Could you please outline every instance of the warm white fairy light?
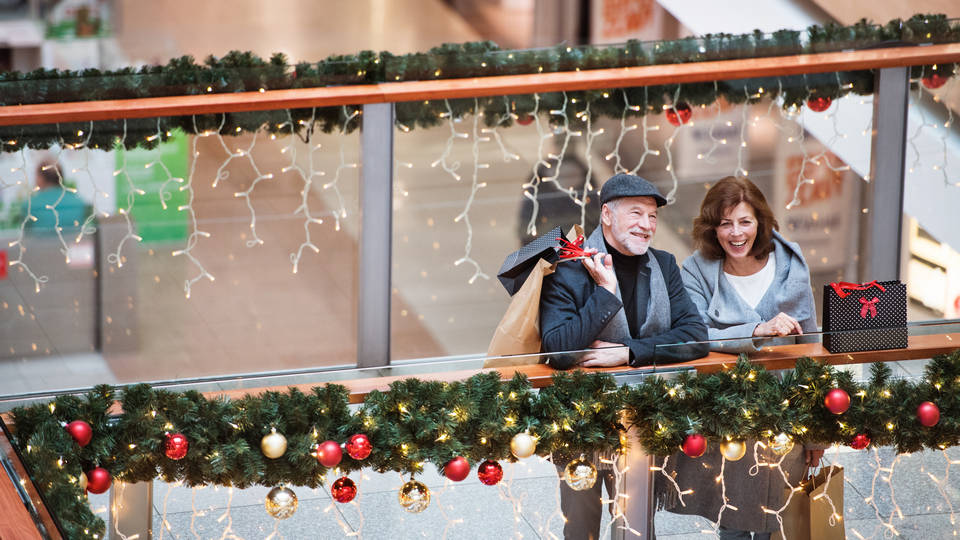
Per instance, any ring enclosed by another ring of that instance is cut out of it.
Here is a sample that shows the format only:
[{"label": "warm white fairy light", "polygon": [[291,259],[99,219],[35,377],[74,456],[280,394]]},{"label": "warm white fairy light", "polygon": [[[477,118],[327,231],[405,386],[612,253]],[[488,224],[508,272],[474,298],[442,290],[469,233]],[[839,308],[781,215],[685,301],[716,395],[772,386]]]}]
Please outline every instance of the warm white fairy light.
[{"label": "warm white fairy light", "polygon": [[604,133],[604,129],[600,128],[594,131],[592,127],[592,117],[590,113],[590,104],[589,101],[581,117],[584,121],[586,125],[586,132],[584,154],[584,158],[587,165],[585,175],[583,188],[580,196],[573,195],[573,200],[580,208],[580,227],[586,227],[586,202],[590,192],[593,187],[592,181],[593,173],[593,144],[596,137]]},{"label": "warm white fairy light", "polygon": [[535,127],[538,134],[538,143],[537,158],[533,165],[533,171],[531,180],[522,185],[523,195],[531,201],[532,207],[532,211],[530,220],[527,225],[526,230],[527,234],[536,236],[536,219],[539,209],[539,202],[537,199],[537,195],[542,179],[540,175],[540,167],[550,168],[552,166],[544,157],[544,142],[549,138],[553,137],[552,132],[545,132],[539,114],[539,107],[541,99],[539,94],[534,94],[534,107],[531,113],[535,123]]},{"label": "warm white fairy light", "polygon": [[[671,190],[667,193],[665,197],[669,205],[675,202],[675,195],[679,186],[679,181],[675,171],[673,164],[672,146],[678,134],[687,126],[682,121],[673,131],[664,143],[664,149],[666,153],[668,163],[664,168],[670,175],[673,184]],[[678,87],[675,93],[673,103],[664,109],[673,109],[679,116],[679,112],[676,110],[675,106],[678,102],[680,94],[680,87]]]},{"label": "warm white fairy light", "polygon": [[335,230],[339,231],[341,227],[340,218],[346,218],[347,213],[339,187],[339,182],[341,178],[341,174],[348,169],[356,169],[359,165],[354,162],[348,162],[345,157],[346,145],[345,143],[347,131],[351,122],[361,114],[361,109],[355,109],[351,112],[344,105],[343,110],[344,121],[341,126],[339,141],[339,162],[331,181],[322,186],[323,190],[332,189],[337,201],[337,207],[333,212],[335,223]]},{"label": "warm white fairy light", "polygon": [[[72,170],[72,173],[84,173],[89,183],[93,189],[93,211],[86,217],[85,221],[81,224],[79,233],[76,241],[79,242],[82,236],[95,234],[96,230],[94,222],[97,217],[97,205],[99,199],[110,199],[109,193],[101,189],[89,168],[89,162],[90,150],[88,147],[89,140],[93,133],[93,122],[91,122],[85,140],[72,146],[77,150],[83,150],[83,165],[77,168]],[[99,212],[100,217],[107,218],[111,215],[108,211],[103,210]]]},{"label": "warm white fairy light", "polygon": [[119,168],[112,173],[114,177],[123,177],[127,184],[127,207],[118,209],[118,213],[124,217],[127,228],[125,235],[118,243],[116,250],[107,256],[108,263],[122,267],[124,259],[122,252],[123,247],[128,240],[133,240],[141,243],[142,237],[134,233],[134,226],[131,218],[136,196],[141,196],[145,194],[143,190],[135,187],[127,169],[127,153],[126,149],[127,129],[127,120],[124,118],[122,137],[118,140],[119,154],[122,161]]},{"label": "warm white fairy light", "polygon": [[456,172],[460,166],[460,161],[448,162],[454,143],[457,138],[468,138],[469,134],[456,131],[455,120],[449,100],[445,100],[447,112],[439,114],[439,117],[447,120],[450,133],[445,143],[443,152],[438,159],[431,163],[431,167],[441,166],[441,168],[457,181],[461,181],[461,176]]},{"label": "warm white fairy light", "polygon": [[[187,203],[179,207],[177,211],[188,211],[190,226],[190,231],[184,248],[172,252],[173,256],[185,256],[198,268],[199,273],[195,276],[186,280],[184,285],[185,297],[190,298],[192,285],[204,278],[214,281],[214,276],[208,272],[192,252],[201,238],[210,238],[210,233],[199,229],[195,211],[192,205],[195,197],[193,186],[199,154],[198,145],[201,138],[216,135],[220,131],[211,131],[199,132],[196,123],[196,118],[194,115],[193,120],[195,136],[193,137],[191,167],[187,180],[179,189],[188,193]],[[223,115],[220,126],[221,130],[225,119],[225,115]],[[165,199],[161,188],[161,202]]]},{"label": "warm white fairy light", "polygon": [[473,267],[474,272],[467,282],[473,284],[477,278],[489,279],[488,275],[483,272],[478,262],[471,257],[473,234],[473,230],[470,220],[469,213],[477,193],[481,188],[486,187],[486,182],[479,182],[479,169],[484,168],[489,168],[489,164],[480,162],[479,151],[479,120],[482,114],[479,109],[478,100],[474,98],[474,111],[472,126],[472,133],[473,137],[472,152],[473,164],[471,178],[471,190],[462,212],[453,219],[455,223],[463,221],[467,229],[467,236],[464,256],[454,262],[454,265],[468,264]]},{"label": "warm white fairy light", "polygon": [[[921,131],[925,128],[936,133],[940,144],[941,158],[940,162],[930,166],[935,171],[939,172],[943,179],[945,186],[960,186],[956,181],[951,182],[948,172],[948,138],[950,134],[949,128],[953,123],[953,106],[943,105],[948,118],[942,125],[937,123],[936,119],[930,120],[925,112],[926,108],[922,106],[914,107],[921,121],[912,135],[908,137],[908,141],[914,154],[914,159],[908,169],[908,173],[915,173],[921,169],[921,154],[917,145],[917,140],[921,138]],[[915,99],[916,103],[922,103],[928,92],[932,94],[931,100],[935,103],[953,103],[956,97],[951,95],[960,87],[957,83],[958,77],[954,76],[947,80],[944,86],[935,90],[926,90],[922,84],[917,84],[917,94]]]},{"label": "warm white fairy light", "polygon": [[[499,132],[498,128],[506,124],[512,119],[516,120],[518,118],[516,114],[510,112],[509,107],[509,99],[504,95],[505,113],[501,114],[496,124],[491,128],[481,128],[481,133],[485,135],[490,135],[494,141],[498,144],[505,163],[520,159],[519,155],[507,149]],[[480,139],[483,141],[490,139]]]},{"label": "warm white fairy light", "polygon": [[[563,103],[561,108],[548,111],[550,115],[561,117],[563,121],[562,126],[555,128],[551,134],[545,134],[538,114],[540,101],[539,94],[534,94],[535,100],[535,105],[533,113],[539,138],[538,145],[538,160],[534,163],[532,178],[522,186],[524,196],[532,202],[531,216],[526,229],[527,234],[536,235],[536,222],[539,211],[538,193],[540,185],[546,182],[552,182],[560,192],[564,193],[572,199],[576,200],[576,191],[571,188],[564,188],[558,180],[564,157],[571,137],[580,135],[569,130],[569,119],[566,113],[568,102],[567,94],[563,91]],[[548,138],[563,134],[564,139],[557,154],[547,152],[546,157],[554,161],[554,164],[544,158],[544,141]],[[540,171],[541,166],[547,169],[552,169],[552,176],[541,176]]]},{"label": "warm white fairy light", "polygon": [[[32,197],[27,197],[27,203],[26,214],[18,229],[18,233],[17,238],[9,243],[8,246],[18,248],[16,258],[10,259],[7,264],[12,268],[17,266],[30,277],[34,282],[34,289],[36,293],[39,293],[41,285],[47,282],[49,278],[45,275],[38,275],[32,271],[28,265],[24,262],[23,257],[27,250],[24,241],[25,230],[27,225],[30,221],[37,221],[36,217],[32,215]],[[20,153],[20,165],[11,169],[12,173],[22,175],[22,179],[17,181],[14,185],[27,185],[29,181],[26,172],[26,148],[22,147]]]},{"label": "warm white fairy light", "polygon": [[725,467],[727,460],[725,456],[721,454],[721,467],[718,475],[717,480],[721,487],[721,497],[722,505],[718,512],[717,518],[713,524],[713,533],[719,537],[719,529],[721,520],[725,510],[729,509],[736,512],[738,508],[729,504],[729,499],[726,494],[727,492],[725,478]]},{"label": "warm white fairy light", "polygon": [[749,90],[745,87],[744,89],[747,99],[741,107],[741,117],[739,138],[740,142],[737,153],[737,168],[734,173],[734,176],[738,176],[745,177],[749,176],[749,171],[745,169],[744,164],[745,153],[747,146],[747,142],[748,112],[751,110]]},{"label": "warm white fairy light", "polygon": [[[613,483],[615,487],[611,499],[601,498],[601,505],[612,505],[610,522],[601,530],[600,538],[610,537],[610,528],[619,520],[623,521],[619,528],[632,534],[637,537],[642,537],[642,532],[634,528],[630,524],[629,519],[626,513],[629,502],[629,495],[626,493],[621,493],[620,488],[624,484],[623,479],[625,474],[630,470],[630,466],[620,467],[623,457],[615,457],[611,459],[600,457],[600,462],[605,465],[609,465],[614,476]],[[601,481],[598,477],[597,481]]]},{"label": "warm white fairy light", "polygon": [[[291,111],[286,110],[288,121],[279,125],[278,129],[289,129],[289,134],[286,139],[288,144],[281,149],[281,154],[289,154],[289,164],[280,171],[284,173],[292,171],[299,175],[303,185],[300,194],[302,203],[294,210],[293,215],[302,214],[304,219],[304,240],[298,248],[296,253],[290,253],[293,273],[297,274],[299,265],[304,249],[309,248],[316,253],[320,252],[320,248],[313,243],[310,230],[310,224],[322,224],[323,220],[312,212],[309,203],[314,178],[324,176],[325,172],[315,168],[314,154],[322,148],[320,143],[309,145],[306,171],[297,162],[296,126],[293,121]],[[316,118],[316,108],[312,108],[308,125],[313,126]]]},{"label": "warm white fairy light", "polygon": [[515,468],[520,465],[513,463],[508,463],[504,471],[504,477],[497,485],[499,498],[509,503],[513,512],[514,538],[523,538],[520,530],[522,522],[524,524],[522,500],[513,494],[513,482],[515,475]]},{"label": "warm white fairy light", "polygon": [[[213,189],[219,186],[220,181],[227,180],[230,174],[227,168],[234,159],[241,158],[246,158],[255,176],[247,190],[233,193],[235,197],[244,199],[250,213],[250,224],[251,238],[245,242],[248,248],[263,244],[263,240],[257,235],[256,226],[256,213],[251,200],[251,193],[260,181],[272,179],[273,173],[262,174],[253,156],[260,129],[254,130],[248,148],[237,148],[232,151],[221,134],[223,122],[215,134],[227,156],[218,168],[216,176],[212,184]],[[238,125],[237,132],[242,129]]]},{"label": "warm white fairy light", "polygon": [[714,134],[714,130],[721,121],[722,113],[722,101],[719,97],[718,83],[714,80],[714,105],[716,109],[714,120],[711,124],[708,130],[708,136],[712,143],[711,148],[704,154],[697,154],[697,160],[703,160],[711,164],[717,161],[713,158],[713,154],[721,145],[721,139]]},{"label": "warm white fairy light", "polygon": [[839,128],[838,121],[840,105],[840,99],[832,103],[834,110],[827,115],[832,121],[833,133],[828,140],[823,142],[823,150],[814,155],[810,155],[806,147],[805,140],[806,127],[805,126],[805,114],[799,114],[800,128],[795,137],[788,138],[788,142],[797,141],[803,156],[800,166],[792,200],[787,204],[786,209],[791,209],[801,204],[800,191],[805,184],[815,184],[815,179],[806,175],[805,171],[808,164],[813,164],[819,166],[824,164],[829,169],[834,172],[840,172],[850,170],[849,166],[844,164],[838,165],[832,165],[830,156],[834,155],[830,151],[844,135]]},{"label": "warm white fairy light", "polygon": [[[168,514],[168,506],[169,500],[174,489],[182,486],[183,482],[181,479],[176,482],[167,484],[167,490],[163,500],[162,511],[160,520],[161,522],[160,533],[157,540],[163,540],[164,533],[168,531],[173,535],[175,534],[167,518]],[[114,516],[114,523],[116,524],[118,520],[118,514],[115,510],[112,515]],[[121,497],[114,497],[115,501]]]}]

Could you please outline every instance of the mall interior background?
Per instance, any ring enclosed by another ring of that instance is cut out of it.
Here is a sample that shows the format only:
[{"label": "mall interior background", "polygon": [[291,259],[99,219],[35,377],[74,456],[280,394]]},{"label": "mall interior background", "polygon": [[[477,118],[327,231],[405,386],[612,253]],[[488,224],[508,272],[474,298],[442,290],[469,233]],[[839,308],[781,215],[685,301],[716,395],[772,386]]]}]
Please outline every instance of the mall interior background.
[{"label": "mall interior background", "polygon": [[[249,136],[199,139],[181,133],[161,148],[164,167],[151,166],[156,153],[55,150],[0,155],[0,259],[13,260],[24,202],[40,162],[54,158],[81,197],[103,214],[96,233],[71,245],[69,263],[51,238],[29,237],[26,260],[50,279],[37,294],[33,280],[15,268],[0,270],[0,394],[83,387],[102,382],[124,383],[356,364],[357,358],[357,244],[359,237],[359,131],[348,125],[349,135],[319,134],[305,142]],[[825,0],[750,3],[749,16],[736,7],[708,9],[682,0],[452,0],[373,0],[346,2],[165,1],[7,0],[0,2],[0,70],[111,68],[152,63],[187,54],[199,59],[247,49],[265,58],[282,51],[292,63],[368,49],[402,53],[423,51],[442,43],[491,39],[508,48],[665,39],[716,32],[772,31],[834,20],[849,25],[864,16],[878,22],[919,12],[960,13],[952,2],[850,2],[838,7]],[[861,267],[867,235],[870,146],[869,100],[851,95],[822,116],[806,113],[787,123],[765,102],[751,107],[725,106],[694,110],[694,123],[677,132],[662,115],[649,116],[646,147],[640,129],[625,136],[619,152],[625,164],[669,192],[677,178],[676,203],[664,209],[654,245],[684,258],[691,253],[690,223],[709,184],[742,168],[767,194],[785,235],[801,244],[812,270],[815,297],[828,282],[870,280]],[[494,277],[505,255],[527,240],[530,206],[521,195],[542,150],[536,122],[500,130],[505,150],[490,140],[479,145],[490,167],[480,173],[486,185],[470,208],[470,256],[486,276],[472,281],[473,269],[454,263],[464,255],[469,234],[460,215],[471,188],[437,165],[452,131],[470,132],[470,118],[428,129],[396,132],[391,334],[393,360],[482,355],[510,297]],[[909,285],[911,321],[955,319],[960,308],[960,239],[938,202],[957,196],[939,178],[938,163],[957,174],[960,137],[955,127],[907,133],[916,153],[909,152],[901,276]],[[584,137],[573,137],[566,153],[550,160],[559,170],[558,183],[566,188],[598,187],[614,170],[608,156],[616,145],[620,122],[603,118],[594,127],[603,129],[586,152]],[[197,282],[187,299],[183,285],[196,271],[187,258],[171,256],[184,245],[190,225],[184,212],[163,209],[157,191],[170,177],[187,175],[195,165],[197,226],[211,233],[194,251],[217,280]],[[325,172],[307,196],[325,223],[309,227],[319,253],[307,250],[293,273],[291,257],[304,241],[304,218],[293,213],[302,202],[303,179],[283,171],[295,152],[297,166]],[[113,173],[123,164],[147,195],[138,198],[134,215],[143,242],[124,248],[122,267],[110,262],[127,228],[115,213],[127,198],[125,183]],[[580,211],[563,192],[542,191],[537,231],[579,223]],[[957,91],[934,103],[932,92],[912,92],[910,109],[926,122],[944,124],[939,115],[959,112]],[[252,198],[259,242],[251,246],[250,210],[234,193],[248,189],[255,177],[252,164],[275,177],[258,184]],[[823,160],[805,172],[817,182],[800,190],[798,203],[788,210],[803,157],[820,154]],[[468,166],[474,141],[456,138],[447,160]],[[252,159],[229,160],[219,186],[212,186],[229,151],[249,148]],[[28,183],[9,175],[24,158]],[[596,202],[586,206],[587,230],[596,222]],[[546,152],[557,152],[556,141],[548,139]]]}]

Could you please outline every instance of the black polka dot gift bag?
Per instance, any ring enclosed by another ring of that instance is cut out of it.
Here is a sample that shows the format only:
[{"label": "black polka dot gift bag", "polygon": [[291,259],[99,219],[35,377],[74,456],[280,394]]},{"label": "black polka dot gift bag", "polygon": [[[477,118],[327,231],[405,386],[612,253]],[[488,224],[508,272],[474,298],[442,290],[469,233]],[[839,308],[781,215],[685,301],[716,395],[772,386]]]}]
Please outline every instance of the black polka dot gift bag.
[{"label": "black polka dot gift bag", "polygon": [[872,281],[861,284],[842,282],[825,285],[822,316],[823,346],[832,353],[852,352],[907,348],[906,311],[906,285],[898,281]]}]

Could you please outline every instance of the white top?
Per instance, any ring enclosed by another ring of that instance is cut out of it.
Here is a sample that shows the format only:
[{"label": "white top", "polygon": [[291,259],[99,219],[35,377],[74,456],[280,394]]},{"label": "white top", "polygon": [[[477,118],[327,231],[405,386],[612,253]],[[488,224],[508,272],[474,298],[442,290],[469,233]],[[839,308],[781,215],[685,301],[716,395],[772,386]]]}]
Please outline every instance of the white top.
[{"label": "white top", "polygon": [[766,265],[762,269],[752,275],[744,276],[737,276],[724,272],[726,278],[731,284],[741,297],[750,307],[755,309],[773,281],[775,276],[776,265],[774,252],[770,251]]}]

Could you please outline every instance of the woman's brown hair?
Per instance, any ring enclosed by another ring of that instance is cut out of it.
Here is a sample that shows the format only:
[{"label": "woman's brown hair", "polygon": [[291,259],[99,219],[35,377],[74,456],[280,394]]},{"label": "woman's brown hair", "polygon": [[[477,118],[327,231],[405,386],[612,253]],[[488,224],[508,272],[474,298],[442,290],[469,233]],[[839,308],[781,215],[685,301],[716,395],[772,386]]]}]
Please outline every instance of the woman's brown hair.
[{"label": "woman's brown hair", "polygon": [[729,176],[720,180],[709,189],[702,202],[699,215],[694,219],[693,236],[695,247],[708,259],[722,259],[724,252],[717,239],[716,232],[725,212],[742,202],[749,204],[753,209],[758,222],[756,238],[749,254],[760,260],[767,256],[774,249],[773,240],[773,230],[780,228],[762,192],[749,179]]}]

